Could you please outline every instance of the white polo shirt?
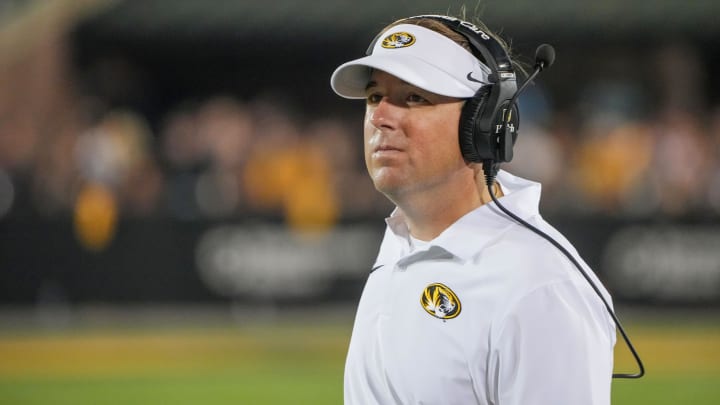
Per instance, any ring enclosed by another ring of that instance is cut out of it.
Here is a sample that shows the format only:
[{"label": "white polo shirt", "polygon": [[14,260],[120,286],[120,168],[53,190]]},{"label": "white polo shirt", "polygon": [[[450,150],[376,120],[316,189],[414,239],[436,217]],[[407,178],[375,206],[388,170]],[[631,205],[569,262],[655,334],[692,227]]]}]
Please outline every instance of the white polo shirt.
[{"label": "white polo shirt", "polygon": [[[414,249],[402,213],[397,210],[386,220],[388,225],[373,272],[369,276],[358,307],[345,368],[345,403],[349,405],[425,404],[578,405],[609,404],[615,334],[615,326],[600,299],[566,257],[546,241],[502,214],[494,203],[488,203],[465,215],[433,240]],[[577,257],[576,251],[565,238],[539,216],[540,185],[500,171],[498,178],[505,194],[501,201],[510,210],[555,238]],[[610,297],[585,263],[580,261],[609,301]]]}]

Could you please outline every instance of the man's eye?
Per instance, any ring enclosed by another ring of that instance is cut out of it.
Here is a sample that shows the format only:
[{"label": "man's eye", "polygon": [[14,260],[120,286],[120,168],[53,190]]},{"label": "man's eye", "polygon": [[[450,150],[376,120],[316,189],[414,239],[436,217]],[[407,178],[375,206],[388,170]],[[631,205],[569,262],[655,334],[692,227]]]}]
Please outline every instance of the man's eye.
[{"label": "man's eye", "polygon": [[407,96],[407,102],[410,103],[426,103],[429,101],[428,100],[421,96],[417,94],[412,93]]},{"label": "man's eye", "polygon": [[366,102],[367,100],[367,104],[377,104],[382,100],[382,96],[379,94],[369,94],[367,97]]}]

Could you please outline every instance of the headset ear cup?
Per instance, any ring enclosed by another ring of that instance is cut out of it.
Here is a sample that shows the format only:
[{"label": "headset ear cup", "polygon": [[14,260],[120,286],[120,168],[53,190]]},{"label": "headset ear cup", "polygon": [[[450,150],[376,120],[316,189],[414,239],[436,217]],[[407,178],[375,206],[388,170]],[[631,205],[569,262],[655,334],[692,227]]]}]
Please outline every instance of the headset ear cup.
[{"label": "headset ear cup", "polygon": [[476,132],[478,132],[477,136],[481,136],[478,121],[483,114],[487,104],[487,99],[490,92],[490,86],[484,86],[479,89],[473,97],[467,100],[463,106],[460,118],[459,129],[459,142],[462,155],[467,162],[478,163],[487,157],[481,156],[478,150],[476,136]]}]

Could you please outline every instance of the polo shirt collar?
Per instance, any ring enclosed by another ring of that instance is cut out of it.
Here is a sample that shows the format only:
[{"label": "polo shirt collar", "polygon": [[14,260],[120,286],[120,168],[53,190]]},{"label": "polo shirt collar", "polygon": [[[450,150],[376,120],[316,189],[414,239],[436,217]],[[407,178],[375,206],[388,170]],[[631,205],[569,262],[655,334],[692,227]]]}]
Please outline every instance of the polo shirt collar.
[{"label": "polo shirt collar", "polygon": [[[496,238],[505,230],[516,223],[499,209],[493,201],[479,207],[463,216],[430,242],[430,250],[437,246],[463,261],[468,260],[490,242]],[[541,192],[541,187],[539,183],[524,179],[501,170],[496,178],[502,188],[504,196],[499,198],[504,207],[524,219],[539,215],[539,204]],[[393,260],[398,260],[410,255],[411,251],[410,234],[402,211],[396,208],[386,220],[388,227],[378,257],[378,264]],[[422,251],[412,253],[413,257]]]}]

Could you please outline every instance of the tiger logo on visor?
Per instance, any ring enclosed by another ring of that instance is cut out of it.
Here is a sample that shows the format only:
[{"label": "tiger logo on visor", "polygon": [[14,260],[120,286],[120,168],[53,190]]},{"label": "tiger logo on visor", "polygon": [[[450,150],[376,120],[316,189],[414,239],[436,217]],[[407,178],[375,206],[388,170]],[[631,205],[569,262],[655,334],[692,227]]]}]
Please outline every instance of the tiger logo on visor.
[{"label": "tiger logo on visor", "polygon": [[457,317],[461,311],[461,304],[459,299],[455,293],[448,287],[440,283],[434,283],[427,286],[422,293],[420,300],[421,305],[427,313],[437,318],[445,320]]},{"label": "tiger logo on visor", "polygon": [[412,34],[405,32],[395,32],[385,37],[382,41],[381,46],[387,49],[395,49],[407,47],[413,45],[415,42],[415,38]]}]

